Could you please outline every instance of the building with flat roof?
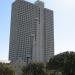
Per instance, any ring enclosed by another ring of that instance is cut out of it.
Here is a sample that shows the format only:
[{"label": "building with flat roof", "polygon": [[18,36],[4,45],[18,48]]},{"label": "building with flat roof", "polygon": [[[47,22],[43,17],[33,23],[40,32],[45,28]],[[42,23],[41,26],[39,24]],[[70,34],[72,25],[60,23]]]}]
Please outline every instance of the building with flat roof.
[{"label": "building with flat roof", "polygon": [[38,0],[33,4],[29,2],[22,0],[15,0],[17,1],[13,2],[12,6],[11,21],[10,37],[9,55],[9,60],[14,61],[20,59],[21,59],[25,62],[31,61],[32,62],[48,62],[50,58],[54,55],[54,30],[53,15],[53,11],[46,8],[44,8],[44,2],[43,2],[39,0]]}]

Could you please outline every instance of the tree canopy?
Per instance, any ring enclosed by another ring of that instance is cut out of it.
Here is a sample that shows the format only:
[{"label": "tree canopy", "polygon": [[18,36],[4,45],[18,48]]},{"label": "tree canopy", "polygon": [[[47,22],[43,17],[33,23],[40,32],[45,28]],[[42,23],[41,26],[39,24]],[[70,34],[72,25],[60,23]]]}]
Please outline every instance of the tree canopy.
[{"label": "tree canopy", "polygon": [[75,75],[75,52],[63,52],[65,53],[61,53],[57,55],[56,55],[52,58],[51,58],[47,64],[47,69],[54,70],[56,70],[62,72],[63,75]]},{"label": "tree canopy", "polygon": [[47,75],[44,69],[44,65],[41,63],[34,63],[30,64],[26,65],[28,66],[23,67],[22,71],[22,75]]},{"label": "tree canopy", "polygon": [[15,75],[15,74],[12,68],[9,64],[1,63],[0,64],[0,75]]}]

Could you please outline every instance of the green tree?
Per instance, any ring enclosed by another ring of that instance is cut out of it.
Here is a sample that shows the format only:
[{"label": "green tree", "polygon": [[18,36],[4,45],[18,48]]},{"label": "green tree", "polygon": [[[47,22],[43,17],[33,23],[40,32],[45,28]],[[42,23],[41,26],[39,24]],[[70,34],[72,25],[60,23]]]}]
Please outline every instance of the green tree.
[{"label": "green tree", "polygon": [[0,75],[15,75],[15,73],[12,68],[9,64],[1,63],[0,64]]},{"label": "green tree", "polygon": [[22,71],[22,75],[47,75],[45,69],[44,70],[44,65],[41,63],[32,63],[34,64],[30,64],[24,67],[23,67]]},{"label": "green tree", "polygon": [[66,52],[56,55],[52,58],[50,60],[47,64],[47,69],[52,70],[54,70],[62,72],[63,75],[75,75],[75,52]]}]

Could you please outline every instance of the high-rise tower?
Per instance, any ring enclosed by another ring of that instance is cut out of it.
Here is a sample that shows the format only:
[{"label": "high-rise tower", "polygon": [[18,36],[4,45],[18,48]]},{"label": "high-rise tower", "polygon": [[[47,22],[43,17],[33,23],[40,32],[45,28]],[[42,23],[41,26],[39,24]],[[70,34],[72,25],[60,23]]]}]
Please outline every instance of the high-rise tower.
[{"label": "high-rise tower", "polygon": [[49,61],[49,60],[54,54],[54,32],[53,17],[53,11],[46,8],[44,8],[44,3],[42,1],[38,0],[34,3],[36,4],[33,4],[29,2],[22,0],[16,0],[12,5],[11,21],[10,37],[9,55],[9,60],[14,61],[20,59],[24,60],[23,61],[27,62],[27,60],[31,60],[33,62],[45,62]]}]

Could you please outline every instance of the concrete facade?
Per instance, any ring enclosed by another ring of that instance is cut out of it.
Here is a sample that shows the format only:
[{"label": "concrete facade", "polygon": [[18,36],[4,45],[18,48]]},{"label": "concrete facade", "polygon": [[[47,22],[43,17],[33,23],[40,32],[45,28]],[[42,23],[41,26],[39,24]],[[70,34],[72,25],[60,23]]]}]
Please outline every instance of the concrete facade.
[{"label": "concrete facade", "polygon": [[14,61],[20,59],[21,59],[25,62],[29,61],[34,62],[48,62],[50,58],[54,55],[54,31],[53,16],[53,11],[48,9],[44,8],[44,3],[38,0],[34,3],[36,4],[33,4],[29,2],[22,0],[16,0],[12,5],[11,21],[10,37],[9,55],[9,60]]}]

